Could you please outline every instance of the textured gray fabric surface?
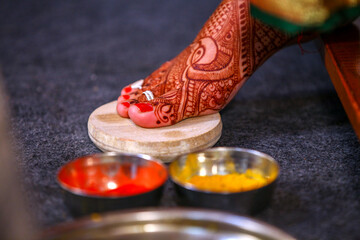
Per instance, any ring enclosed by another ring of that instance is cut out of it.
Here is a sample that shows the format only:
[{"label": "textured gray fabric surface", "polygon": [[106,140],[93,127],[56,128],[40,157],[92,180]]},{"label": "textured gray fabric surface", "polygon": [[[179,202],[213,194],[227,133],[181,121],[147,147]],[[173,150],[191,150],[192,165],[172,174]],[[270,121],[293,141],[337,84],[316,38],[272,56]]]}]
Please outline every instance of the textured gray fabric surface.
[{"label": "textured gray fabric surface", "polygon": [[[22,178],[25,186],[24,195],[29,199],[28,204],[40,226],[45,227],[73,220],[64,204],[61,191],[55,180],[57,169],[70,160],[83,155],[99,152],[87,136],[87,118],[95,108],[117,98],[123,86],[148,75],[163,62],[175,56],[191,42],[218,4],[219,0],[177,0],[83,1],[3,1],[0,10],[0,62],[3,70],[12,116],[13,131],[19,143],[20,166],[24,171]],[[255,149],[270,154],[280,162],[281,173],[271,207],[254,217],[276,226],[300,239],[359,239],[360,191],[360,145],[339,100],[321,60],[320,55],[315,53],[301,55],[299,46],[290,46],[278,52],[257,71],[238,93],[235,100],[221,112],[224,126],[222,136],[216,146],[233,146]],[[172,187],[168,182],[162,202],[163,206],[176,206],[176,201]],[[303,46],[307,49],[316,51],[315,45],[311,42]]]}]

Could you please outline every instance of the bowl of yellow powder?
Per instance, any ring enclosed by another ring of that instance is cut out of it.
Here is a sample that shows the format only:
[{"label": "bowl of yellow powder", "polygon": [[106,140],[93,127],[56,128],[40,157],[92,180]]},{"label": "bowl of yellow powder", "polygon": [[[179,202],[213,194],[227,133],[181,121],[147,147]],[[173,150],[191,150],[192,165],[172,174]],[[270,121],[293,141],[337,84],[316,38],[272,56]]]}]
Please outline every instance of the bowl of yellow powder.
[{"label": "bowl of yellow powder", "polygon": [[243,214],[254,214],[266,208],[270,202],[276,184],[276,180],[279,174],[279,165],[271,156],[254,150],[239,148],[233,148],[219,147],[200,152],[192,153],[178,157],[177,159],[170,164],[169,169],[170,177],[175,186],[180,204],[188,206],[211,208],[227,210]]}]

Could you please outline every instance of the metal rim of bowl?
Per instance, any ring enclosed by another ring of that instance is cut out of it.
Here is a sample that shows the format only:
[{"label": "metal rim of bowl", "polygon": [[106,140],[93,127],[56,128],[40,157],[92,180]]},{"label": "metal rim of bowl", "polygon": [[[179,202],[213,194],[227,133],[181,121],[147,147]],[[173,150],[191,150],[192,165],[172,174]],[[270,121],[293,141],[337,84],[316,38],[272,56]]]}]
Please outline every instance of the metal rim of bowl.
[{"label": "metal rim of bowl", "polygon": [[169,170],[171,169],[171,165],[176,163],[179,159],[187,156],[191,154],[197,154],[209,152],[228,151],[233,151],[244,152],[252,154],[263,157],[267,159],[272,162],[276,166],[277,170],[277,174],[273,181],[269,182],[269,183],[262,187],[251,190],[246,191],[234,192],[217,192],[199,189],[190,184],[180,182],[175,178],[172,175],[170,170],[169,173],[169,178],[176,184],[186,189],[191,191],[200,192],[208,194],[223,195],[228,195],[239,194],[258,190],[263,188],[267,186],[276,181],[278,177],[280,174],[280,168],[278,163],[274,158],[269,155],[262,152],[256,150],[243,148],[233,147],[215,147],[217,148],[212,148],[201,151],[185,154],[180,156],[174,160],[171,164],[170,162]]},{"label": "metal rim of bowl", "polygon": [[[56,180],[60,187],[64,190],[75,195],[83,197],[102,199],[116,199],[132,197],[137,196],[155,191],[163,186],[166,182],[169,177],[169,174],[166,167],[163,162],[157,159],[145,154],[140,154],[122,153],[110,152],[107,152],[103,153],[98,153],[86,155],[76,158],[68,162],[61,167],[60,168],[57,172],[56,176]],[[167,174],[167,175],[162,184],[155,188],[149,191],[143,193],[126,196],[102,196],[89,194],[85,193],[82,189],[78,188],[73,188],[63,183],[59,180],[59,174],[62,170],[64,168],[73,162],[76,161],[81,158],[98,157],[104,157],[102,156],[111,157],[120,156],[135,157],[149,161],[154,162],[158,164],[164,169]]]},{"label": "metal rim of bowl", "polygon": [[245,232],[258,236],[272,239],[295,240],[295,238],[282,230],[274,226],[257,219],[222,211],[216,210],[178,207],[168,208],[143,208],[131,210],[125,210],[98,215],[95,219],[91,217],[87,217],[79,219],[73,222],[60,224],[45,230],[42,233],[41,239],[57,239],[65,234],[71,234],[71,232],[76,231],[83,229],[84,231],[99,228],[105,228],[108,226],[114,226],[117,224],[125,224],[131,222],[140,222],[152,224],[157,221],[166,221],[173,222],[174,219],[178,220],[182,219],[187,220],[204,221],[218,223],[222,223],[233,226]]}]

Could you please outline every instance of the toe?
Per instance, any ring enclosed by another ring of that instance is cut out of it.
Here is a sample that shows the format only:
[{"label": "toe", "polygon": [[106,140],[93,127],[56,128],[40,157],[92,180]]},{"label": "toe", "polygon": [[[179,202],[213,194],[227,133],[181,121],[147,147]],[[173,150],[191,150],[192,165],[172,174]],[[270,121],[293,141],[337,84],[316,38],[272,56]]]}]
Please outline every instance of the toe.
[{"label": "toe", "polygon": [[153,106],[149,103],[136,103],[138,104],[131,105],[129,109],[128,110],[128,114],[132,121],[137,125],[146,128],[153,128],[166,126],[171,125],[171,122],[160,122],[157,117],[154,110],[155,110]]},{"label": "toe", "polygon": [[127,86],[126,87],[122,89],[121,94],[121,95],[125,95],[131,93],[133,90],[133,88],[129,85]]},{"label": "toe", "polygon": [[140,80],[139,80],[129,85],[128,85],[121,90],[121,95],[128,95],[133,92],[139,89],[141,89],[144,82],[144,80],[142,79]]},{"label": "toe", "polygon": [[126,101],[130,99],[130,95],[125,94],[120,96],[119,97],[117,101],[119,102],[123,102]]},{"label": "toe", "polygon": [[130,103],[128,102],[118,102],[117,105],[117,111],[120,116],[125,118],[129,118],[128,112],[129,106],[130,108]]}]

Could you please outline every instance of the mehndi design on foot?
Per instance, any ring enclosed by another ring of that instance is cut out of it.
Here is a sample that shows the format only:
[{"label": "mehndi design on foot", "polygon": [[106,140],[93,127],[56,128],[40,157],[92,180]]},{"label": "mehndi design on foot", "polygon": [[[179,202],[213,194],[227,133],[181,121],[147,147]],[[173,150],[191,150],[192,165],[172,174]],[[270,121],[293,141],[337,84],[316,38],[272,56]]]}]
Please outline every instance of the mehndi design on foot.
[{"label": "mehndi design on foot", "polygon": [[[118,101],[117,112],[123,117],[130,117],[135,124],[144,127],[159,127],[172,125],[186,118],[215,113],[224,108],[236,94],[242,85],[263,62],[290,40],[289,36],[254,19],[250,15],[250,7],[249,0],[224,0],[211,16],[193,42],[174,59],[165,63],[142,82],[141,89],[138,83],[125,87],[122,91]],[[145,93],[153,93],[154,99],[150,99]]]}]

